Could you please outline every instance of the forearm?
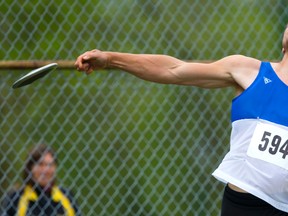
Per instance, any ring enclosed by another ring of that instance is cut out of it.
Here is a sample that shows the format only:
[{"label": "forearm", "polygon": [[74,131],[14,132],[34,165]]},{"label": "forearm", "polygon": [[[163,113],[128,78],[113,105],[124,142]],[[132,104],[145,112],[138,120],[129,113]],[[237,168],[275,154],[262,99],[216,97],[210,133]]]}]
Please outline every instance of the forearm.
[{"label": "forearm", "polygon": [[116,52],[104,52],[108,55],[108,60],[107,67],[110,68],[119,69],[125,71],[138,77],[142,79],[154,82],[161,83],[178,83],[178,77],[174,72],[175,68],[179,67],[184,62],[180,60],[166,55],[141,54],[118,53]]}]

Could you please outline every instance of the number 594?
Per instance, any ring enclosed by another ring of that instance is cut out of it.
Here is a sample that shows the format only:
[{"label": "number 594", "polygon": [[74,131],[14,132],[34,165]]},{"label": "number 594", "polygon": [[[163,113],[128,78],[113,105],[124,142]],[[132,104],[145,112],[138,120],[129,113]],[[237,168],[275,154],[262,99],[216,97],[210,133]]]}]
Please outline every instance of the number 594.
[{"label": "number 594", "polygon": [[283,153],[282,158],[285,159],[288,154],[288,140],[286,140],[283,144],[282,139],[282,137],[278,135],[276,135],[270,136],[272,135],[270,132],[264,131],[261,141],[262,143],[259,144],[258,149],[261,151],[267,151],[271,154],[274,155],[278,152]]}]

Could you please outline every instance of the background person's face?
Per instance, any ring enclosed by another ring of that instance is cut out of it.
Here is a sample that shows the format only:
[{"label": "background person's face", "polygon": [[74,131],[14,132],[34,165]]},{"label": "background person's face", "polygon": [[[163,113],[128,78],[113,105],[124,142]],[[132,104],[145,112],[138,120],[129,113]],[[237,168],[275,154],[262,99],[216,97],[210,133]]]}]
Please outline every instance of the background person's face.
[{"label": "background person's face", "polygon": [[39,161],[40,162],[36,163],[32,169],[32,174],[34,182],[38,184],[43,187],[44,187],[52,183],[55,177],[56,171],[56,165],[53,156],[49,153],[45,153]]}]

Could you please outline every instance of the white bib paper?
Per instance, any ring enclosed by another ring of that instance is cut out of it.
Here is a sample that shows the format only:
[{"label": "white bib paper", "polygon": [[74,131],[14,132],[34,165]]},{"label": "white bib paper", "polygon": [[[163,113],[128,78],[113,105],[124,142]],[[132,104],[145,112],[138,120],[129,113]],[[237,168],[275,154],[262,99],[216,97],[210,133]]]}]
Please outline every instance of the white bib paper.
[{"label": "white bib paper", "polygon": [[253,134],[247,153],[248,156],[259,159],[278,166],[288,170],[288,130],[269,124],[260,122],[257,125]]}]

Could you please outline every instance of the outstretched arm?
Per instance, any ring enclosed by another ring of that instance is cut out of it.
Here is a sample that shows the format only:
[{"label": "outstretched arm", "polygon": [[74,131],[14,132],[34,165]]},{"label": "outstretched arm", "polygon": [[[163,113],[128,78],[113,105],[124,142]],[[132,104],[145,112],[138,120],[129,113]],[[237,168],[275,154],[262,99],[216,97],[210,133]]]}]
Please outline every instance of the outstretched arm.
[{"label": "outstretched arm", "polygon": [[164,55],[142,54],[134,54],[114,52],[104,52],[97,50],[92,50],[80,55],[76,60],[75,65],[79,71],[83,71],[89,74],[94,70],[108,68],[119,69],[127,72],[145,80],[160,83],[186,85],[191,85],[206,88],[217,88],[231,86],[245,89],[252,83],[259,69],[260,61],[258,60],[243,56],[237,55],[229,56],[212,63],[196,63],[186,62],[170,56]]}]

